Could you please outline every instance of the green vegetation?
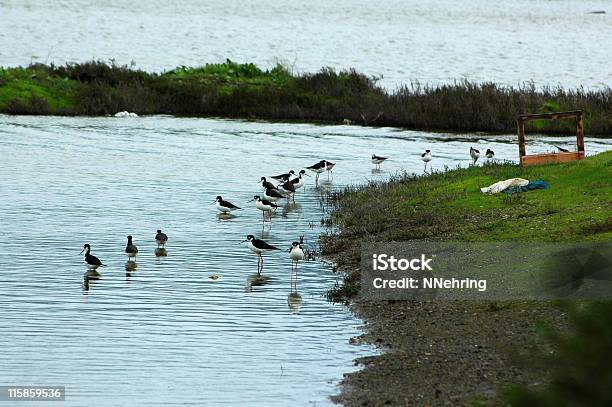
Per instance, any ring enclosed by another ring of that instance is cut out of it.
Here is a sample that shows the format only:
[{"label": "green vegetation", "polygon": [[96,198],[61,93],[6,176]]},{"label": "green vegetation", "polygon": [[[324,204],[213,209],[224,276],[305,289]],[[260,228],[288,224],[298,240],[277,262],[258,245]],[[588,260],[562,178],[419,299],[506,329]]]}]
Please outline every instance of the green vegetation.
[{"label": "green vegetation", "polygon": [[571,320],[571,329],[568,333],[548,328],[544,335],[547,340],[540,347],[538,354],[532,354],[530,364],[533,369],[549,375],[548,385],[542,383],[538,386],[510,386],[504,389],[503,394],[508,406],[516,407],[528,407],[532,406],[549,407],[563,407],[580,406],[591,407],[612,405],[612,302],[593,302],[584,304],[575,304],[567,307]]},{"label": "green vegetation", "polygon": [[[354,123],[430,130],[514,132],[517,114],[582,109],[585,113],[585,129],[587,134],[612,135],[612,90],[589,91],[554,88],[536,89],[532,84],[516,88],[487,83],[475,84],[466,81],[433,87],[414,84],[389,92],[378,86],[376,80],[351,70],[338,72],[328,68],[312,74],[293,75],[284,67],[279,65],[269,70],[263,70],[252,64],[239,64],[228,60],[224,63],[192,68],[182,67],[159,74],[98,61],[62,66],[36,64],[23,68],[0,68],[0,113],[20,114],[97,115],[113,114],[125,110],[141,114],[164,114],[281,120],[343,122],[347,119]],[[570,122],[539,121],[529,124],[528,131],[555,133],[574,132]]]},{"label": "green vegetation", "polygon": [[[340,233],[323,237],[323,254],[335,256],[339,266],[357,267],[360,261],[359,247],[353,247],[352,241],[378,242],[415,240],[440,241],[537,241],[612,240],[612,151],[582,160],[563,164],[524,167],[508,164],[496,164],[437,172],[426,176],[403,175],[385,183],[375,183],[362,187],[352,187],[329,197],[333,209],[329,223],[338,226]],[[483,195],[479,189],[501,180],[515,177],[530,179],[543,179],[551,185],[550,189],[510,195],[503,194]],[[338,288],[340,297],[357,292],[358,276],[349,275],[345,284]]]}]

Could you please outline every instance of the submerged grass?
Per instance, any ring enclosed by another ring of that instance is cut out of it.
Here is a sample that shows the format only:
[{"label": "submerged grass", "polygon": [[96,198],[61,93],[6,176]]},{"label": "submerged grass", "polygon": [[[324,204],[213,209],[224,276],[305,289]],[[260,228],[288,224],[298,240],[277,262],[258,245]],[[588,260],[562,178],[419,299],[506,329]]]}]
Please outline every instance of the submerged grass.
[{"label": "submerged grass", "polygon": [[[538,89],[532,84],[516,87],[508,87],[491,83],[478,84],[465,81],[433,87],[413,84],[388,92],[377,85],[376,79],[351,70],[338,72],[326,67],[316,73],[295,75],[281,65],[265,71],[252,64],[241,64],[229,60],[219,64],[207,64],[201,67],[181,67],[159,74],[98,61],[60,66],[37,64],[22,68],[0,68],[0,112],[14,114],[104,115],[126,110],[140,114],[164,114],[309,121],[344,122],[381,126],[390,126],[432,130],[514,132],[517,114],[580,109],[585,112],[585,129],[587,133],[608,136],[612,134],[612,89],[596,90],[550,88]],[[526,131],[566,134],[574,131],[571,122],[555,121],[537,121],[530,124]]]}]

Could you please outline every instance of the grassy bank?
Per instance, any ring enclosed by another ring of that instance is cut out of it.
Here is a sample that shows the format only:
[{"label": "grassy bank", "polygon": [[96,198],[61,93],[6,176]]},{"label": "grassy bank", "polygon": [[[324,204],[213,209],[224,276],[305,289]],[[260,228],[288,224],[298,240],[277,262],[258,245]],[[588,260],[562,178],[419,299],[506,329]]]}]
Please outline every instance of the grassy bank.
[{"label": "grassy bank", "polygon": [[[448,171],[420,177],[402,176],[387,182],[351,188],[329,197],[332,209],[330,223],[337,227],[337,233],[322,237],[322,253],[334,258],[345,279],[330,294],[331,299],[342,301],[352,298],[353,310],[367,322],[363,341],[385,346],[387,351],[380,356],[359,360],[366,368],[346,376],[338,401],[348,406],[359,405],[514,405],[605,405],[609,387],[612,332],[606,322],[612,314],[612,303],[577,304],[568,308],[546,302],[385,301],[369,302],[354,296],[360,291],[360,242],[421,240],[432,241],[563,241],[586,240],[609,242],[612,238],[612,151],[575,162],[525,168],[513,165],[488,165]],[[481,195],[479,188],[510,177],[546,180],[551,189],[512,195]],[[500,397],[498,391],[507,383],[519,384]],[[542,320],[550,326],[542,336]]]},{"label": "grassy bank", "polygon": [[[346,119],[358,124],[401,127],[413,129],[461,131],[514,132],[517,114],[581,109],[585,112],[585,129],[588,134],[612,136],[612,90],[590,91],[555,88],[537,89],[533,86],[507,87],[494,84],[478,84],[463,82],[435,87],[412,85],[388,92],[378,86],[375,79],[352,71],[337,72],[324,68],[318,73],[294,75],[281,65],[269,70],[262,70],[252,64],[239,64],[229,61],[221,64],[210,64],[195,68],[182,67],[163,73],[150,73],[124,66],[95,62],[58,66],[37,64],[24,68],[0,68],[0,113],[19,114],[106,115],[126,110],[140,114],[163,114],[280,120],[319,121],[341,123]],[[566,133],[574,131],[568,122],[532,122],[526,130],[550,133]]]}]

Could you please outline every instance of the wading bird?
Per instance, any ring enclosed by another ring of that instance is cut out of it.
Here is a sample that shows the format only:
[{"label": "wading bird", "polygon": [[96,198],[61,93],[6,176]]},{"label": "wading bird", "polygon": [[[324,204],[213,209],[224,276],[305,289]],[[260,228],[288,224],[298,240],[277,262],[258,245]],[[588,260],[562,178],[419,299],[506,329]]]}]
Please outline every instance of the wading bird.
[{"label": "wading bird", "polygon": [[283,182],[287,181],[290,177],[291,175],[295,175],[295,171],[291,170],[287,173],[282,174],[275,176],[270,177],[278,181],[283,181]]},{"label": "wading bird", "polygon": [[421,158],[424,163],[424,171],[425,173],[427,169],[427,165],[432,159],[432,155],[430,150],[425,150],[425,151],[422,155],[421,153]]},{"label": "wading bird", "polygon": [[272,213],[278,207],[275,203],[265,199],[261,199],[261,197],[257,195],[255,195],[253,199],[256,203],[255,205],[257,209],[261,210],[262,212],[263,219],[265,220],[265,216],[266,212],[270,214],[270,218]]},{"label": "wading bird", "polygon": [[165,245],[168,240],[168,238],[166,234],[161,232],[163,231],[160,229],[161,230],[157,230],[157,233],[155,237],[156,243],[159,249],[160,248],[164,248]]},{"label": "wading bird", "polygon": [[286,198],[286,196],[276,189],[266,189],[264,193],[264,198],[270,201],[274,202],[280,199]]},{"label": "wading bird", "polygon": [[235,210],[238,210],[242,208],[240,208],[231,203],[231,202],[223,200],[222,196],[217,196],[215,201],[216,205],[215,205],[218,210],[223,213],[229,213]]},{"label": "wading bird", "polygon": [[80,253],[81,255],[85,250],[85,255],[84,260],[86,264],[88,269],[92,270],[96,270],[98,267],[103,266],[102,262],[95,256],[90,254],[91,250],[91,246],[88,244],[84,244],[83,249]]},{"label": "wading bird", "polygon": [[322,172],[326,170],[326,160],[322,160],[317,163],[311,166],[305,168],[315,173],[316,175],[315,179],[315,183],[318,183],[319,176]]},{"label": "wading bird", "polygon": [[300,170],[298,176],[290,181],[292,184],[293,182],[294,187],[296,190],[300,188],[304,185],[305,181],[303,177],[309,175],[307,175],[305,170]]},{"label": "wading bird", "polygon": [[261,177],[261,184],[264,189],[276,189],[276,186],[267,180],[266,177]]},{"label": "wading bird", "polygon": [[289,256],[292,262],[291,279],[291,290],[297,292],[297,281],[298,277],[297,274],[298,266],[298,262],[304,260],[305,255],[303,250],[299,242],[293,242],[291,247],[289,250]]},{"label": "wading bird", "polygon": [[376,156],[378,155],[373,154],[371,158],[371,162],[375,165],[377,169],[380,169],[380,164],[382,164],[386,159],[387,161],[388,157]]},{"label": "wading bird", "polygon": [[295,185],[290,181],[285,181],[287,182],[283,182],[280,186],[284,192],[291,196],[292,200],[294,201],[294,194],[296,190]]},{"label": "wading bird", "polygon": [[487,149],[485,155],[485,157],[489,160],[491,160],[494,156],[495,154],[493,150],[489,149]]},{"label": "wading bird", "polygon": [[554,146],[561,152],[571,152],[567,149],[563,148],[556,145]]},{"label": "wading bird", "polygon": [[131,235],[127,236],[127,244],[125,250],[126,255],[127,253],[128,259],[128,263],[133,257],[135,262],[135,260],[138,253],[138,248],[133,244]]},{"label": "wading bird", "polygon": [[257,274],[260,275],[263,270],[264,263],[262,254],[268,251],[281,250],[274,246],[273,246],[262,240],[256,238],[252,235],[247,235],[246,240],[242,241],[241,243],[247,242],[249,249],[253,252],[257,254],[258,258],[258,269]]},{"label": "wading bird", "polygon": [[336,163],[333,163],[329,161],[325,160],[325,170],[327,171],[328,175],[328,181],[330,177],[330,173],[332,176],[332,180],[333,178],[333,168],[335,167]]},{"label": "wading bird", "polygon": [[473,160],[472,165],[475,165],[477,161],[480,156],[480,151],[471,147],[470,148],[470,155],[472,159]]}]

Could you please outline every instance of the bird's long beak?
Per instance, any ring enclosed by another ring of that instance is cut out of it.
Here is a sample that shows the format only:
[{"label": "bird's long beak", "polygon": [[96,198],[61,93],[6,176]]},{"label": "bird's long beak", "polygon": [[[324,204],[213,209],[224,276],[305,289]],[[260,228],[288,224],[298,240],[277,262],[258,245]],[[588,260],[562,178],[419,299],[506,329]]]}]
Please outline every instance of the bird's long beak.
[{"label": "bird's long beak", "polygon": [[82,254],[83,253],[85,249],[84,249],[78,254]]},{"label": "bird's long beak", "polygon": [[248,241],[248,239],[246,239],[241,242],[239,243],[243,243]]},{"label": "bird's long beak", "polygon": [[302,175],[310,177],[311,176],[307,173],[305,173]]}]

